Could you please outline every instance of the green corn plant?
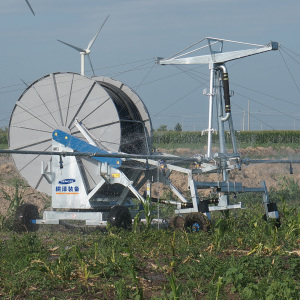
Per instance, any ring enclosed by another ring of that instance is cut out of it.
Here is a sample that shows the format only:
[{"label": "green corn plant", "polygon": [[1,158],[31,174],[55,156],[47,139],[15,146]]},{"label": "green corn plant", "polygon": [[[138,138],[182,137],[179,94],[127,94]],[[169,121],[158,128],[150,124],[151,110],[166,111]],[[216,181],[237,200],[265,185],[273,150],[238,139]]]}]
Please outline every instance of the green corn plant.
[{"label": "green corn plant", "polygon": [[0,228],[1,230],[4,229],[6,220],[6,217],[2,215],[0,215]]},{"label": "green corn plant", "polygon": [[180,284],[177,284],[177,279],[175,275],[174,270],[171,274],[171,275],[166,276],[168,277],[169,284],[171,288],[171,292],[169,296],[169,300],[170,299],[176,300],[181,299],[182,289],[182,288]]},{"label": "green corn plant", "polygon": [[131,267],[129,272],[131,277],[133,281],[136,286],[135,299],[141,300],[144,299],[144,292],[143,288],[140,283],[133,263],[132,265],[131,263]]},{"label": "green corn plant", "polygon": [[[75,252],[77,256],[79,262],[78,263],[78,268],[77,270],[79,278],[86,284],[89,284],[89,279],[91,279],[99,277],[102,272],[97,272],[95,273],[92,269],[93,261],[88,258],[90,257],[85,257],[83,253],[77,245],[75,248]],[[114,253],[113,251],[113,256],[112,261],[115,262],[115,258]],[[95,245],[95,250],[97,250],[98,246],[99,245]]]},{"label": "green corn plant", "polygon": [[44,261],[40,260],[32,260],[29,268],[25,269],[25,271],[30,268],[34,268],[38,269],[38,270],[46,275],[50,278],[53,278],[57,276],[58,275],[55,275],[51,267],[47,265]]},{"label": "green corn plant", "polygon": [[172,252],[172,256],[175,256],[175,252],[176,240],[176,233],[174,230],[173,238],[171,240],[171,246]]},{"label": "green corn plant", "polygon": [[218,220],[215,225],[215,229],[213,241],[214,247],[218,250],[220,249],[222,240],[224,239],[225,234],[227,227],[227,219],[223,218],[222,218]]},{"label": "green corn plant", "polygon": [[8,210],[8,215],[10,216],[14,215],[14,214],[19,206],[23,204],[24,200],[23,199],[23,193],[20,193],[19,190],[19,186],[16,182],[15,189],[13,196],[9,195],[4,189],[1,189],[3,194],[4,194],[4,198],[10,202]]},{"label": "green corn plant", "polygon": [[9,206],[7,211],[7,215],[0,215],[0,229],[4,229],[7,225],[9,227],[15,214],[19,206],[21,206],[24,202],[23,197],[23,193],[19,192],[19,186],[17,182],[15,185],[15,190],[13,196],[8,193],[2,188],[1,190],[6,200],[9,201]]},{"label": "green corn plant", "polygon": [[219,275],[218,280],[216,284],[217,289],[216,294],[216,300],[218,300],[220,295],[221,288],[223,284],[223,277],[220,277]]},{"label": "green corn plant", "polygon": [[66,255],[58,258],[54,263],[53,267],[53,271],[55,271],[57,275],[57,276],[63,280],[67,280],[67,281],[71,280],[73,268],[71,264],[70,264]]},{"label": "green corn plant", "polygon": [[149,229],[154,218],[154,214],[153,207],[151,204],[150,198],[151,197],[147,196],[144,202],[142,202],[144,214],[145,214],[146,222],[146,228]]},{"label": "green corn plant", "polygon": [[144,208],[146,221],[147,228],[149,228],[154,218],[153,210],[153,206],[151,204],[150,198],[148,195],[144,204]]},{"label": "green corn plant", "polygon": [[142,212],[143,211],[139,211],[134,218],[133,225],[133,232],[136,233],[137,233],[140,223],[140,216]]},{"label": "green corn plant", "polygon": [[113,248],[112,250],[111,261],[114,265],[116,262],[115,252]]}]

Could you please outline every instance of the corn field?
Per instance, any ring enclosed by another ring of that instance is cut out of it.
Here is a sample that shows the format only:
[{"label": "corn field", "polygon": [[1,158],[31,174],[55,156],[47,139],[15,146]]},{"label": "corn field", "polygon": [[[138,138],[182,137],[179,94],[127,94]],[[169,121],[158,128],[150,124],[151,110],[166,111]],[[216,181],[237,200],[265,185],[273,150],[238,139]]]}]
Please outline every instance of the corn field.
[{"label": "corn field", "polygon": [[[273,144],[295,144],[295,145],[300,143],[300,131],[292,130],[286,131],[236,131],[236,137],[238,144],[245,144],[253,146]],[[195,132],[187,131],[154,131],[154,145],[165,144],[205,144],[207,141],[207,134],[203,134],[199,131]],[[212,134],[212,142],[217,144],[218,140],[218,134]],[[229,132],[226,132],[226,142],[230,142],[231,138]]]}]

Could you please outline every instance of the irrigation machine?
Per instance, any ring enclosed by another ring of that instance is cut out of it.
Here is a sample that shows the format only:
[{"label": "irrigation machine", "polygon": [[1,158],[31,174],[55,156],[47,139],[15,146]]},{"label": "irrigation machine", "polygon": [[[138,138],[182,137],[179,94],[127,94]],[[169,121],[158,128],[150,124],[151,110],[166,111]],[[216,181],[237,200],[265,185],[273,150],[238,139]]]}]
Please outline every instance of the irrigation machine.
[{"label": "irrigation machine", "polygon": [[[109,223],[118,227],[129,228],[136,213],[135,209],[136,199],[142,204],[148,201],[160,201],[151,195],[151,183],[159,182],[168,187],[175,195],[177,200],[165,200],[160,202],[174,205],[175,216],[171,222],[173,226],[184,226],[194,231],[205,229],[212,212],[243,208],[241,203],[231,203],[236,194],[250,192],[261,192],[266,220],[273,219],[279,222],[279,214],[275,203],[270,202],[266,185],[264,181],[257,187],[245,187],[239,182],[231,182],[228,177],[231,170],[240,168],[244,162],[238,153],[230,105],[230,93],[226,62],[269,51],[278,50],[278,43],[274,42],[264,46],[251,44],[251,49],[223,52],[223,45],[227,40],[206,37],[204,48],[208,49],[209,54],[200,56],[189,56],[192,50],[168,59],[158,58],[157,63],[161,65],[188,64],[207,64],[210,70],[209,103],[209,112],[207,154],[188,158],[174,156],[154,151],[152,143],[152,126],[150,116],[146,107],[138,95],[124,83],[108,77],[88,77],[72,72],[48,74],[29,85],[16,103],[11,116],[9,127],[9,149],[1,152],[11,153],[17,170],[32,187],[41,192],[51,196],[51,209],[43,212],[43,217],[39,220],[37,208],[30,204],[21,205],[15,215],[15,226],[21,230],[29,230],[38,224],[58,224],[75,220],[82,221],[85,225],[104,226]],[[169,175],[173,172],[184,173],[189,196],[184,196],[172,182]],[[219,152],[212,154],[213,112],[217,117],[219,144]],[[216,182],[196,181],[197,174],[219,173],[223,180]],[[228,122],[233,153],[226,152],[224,124]],[[198,190],[209,189],[214,191],[213,195],[205,198],[198,196]],[[140,193],[141,188],[146,186],[146,192]],[[182,162],[193,167],[183,167]]]}]

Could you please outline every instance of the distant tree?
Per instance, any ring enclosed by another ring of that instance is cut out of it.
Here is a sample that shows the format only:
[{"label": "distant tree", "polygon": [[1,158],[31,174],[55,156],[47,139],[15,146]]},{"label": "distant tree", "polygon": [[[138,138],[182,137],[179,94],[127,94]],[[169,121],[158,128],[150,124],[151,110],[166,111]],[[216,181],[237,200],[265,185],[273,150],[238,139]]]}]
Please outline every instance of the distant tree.
[{"label": "distant tree", "polygon": [[3,133],[8,133],[8,127],[7,126],[3,128],[0,128],[0,132]]},{"label": "distant tree", "polygon": [[182,131],[182,125],[179,123],[177,123],[174,128],[174,131]]},{"label": "distant tree", "polygon": [[162,132],[163,130],[163,132],[167,131],[167,125],[160,125],[157,130],[157,131]]},{"label": "distant tree", "polygon": [[8,142],[8,127],[3,128],[5,129],[1,128],[0,129],[0,144],[2,144],[0,148],[2,149],[2,147],[7,148]]}]

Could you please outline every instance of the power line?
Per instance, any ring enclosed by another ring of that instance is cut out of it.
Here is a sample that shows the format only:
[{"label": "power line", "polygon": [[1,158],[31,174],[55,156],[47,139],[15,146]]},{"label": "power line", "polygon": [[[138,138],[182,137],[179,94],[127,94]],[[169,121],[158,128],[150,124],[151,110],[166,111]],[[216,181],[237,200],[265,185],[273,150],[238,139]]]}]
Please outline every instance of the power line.
[{"label": "power line", "polygon": [[[249,114],[257,120],[269,127],[273,130],[275,130],[275,128],[274,128],[262,120],[257,117],[251,113]],[[243,110],[243,108],[237,104],[235,103],[233,103],[233,104]]]},{"label": "power line", "polygon": [[288,48],[282,45],[280,45],[280,48],[286,49],[287,50],[300,57],[300,54],[299,54]]},{"label": "power line", "polygon": [[[109,66],[93,69],[96,70],[101,70],[114,68],[123,66],[130,65],[137,63],[144,62],[148,61],[148,63],[155,61],[155,58],[149,58],[147,59],[139,60],[125,63]],[[22,86],[25,84],[21,83],[17,83],[19,84],[16,84],[5,86],[0,87],[0,90],[3,89],[9,88],[17,86]],[[134,70],[134,68],[132,68],[127,71],[130,72],[132,70]],[[147,63],[140,66],[139,67],[146,65]],[[17,90],[11,90],[14,91],[18,91],[19,89]],[[110,73],[112,74],[118,74],[116,73]],[[91,72],[93,71],[89,71],[87,72]],[[109,73],[107,74],[108,76],[109,74]],[[75,71],[74,73],[76,73]],[[1,91],[0,93],[2,93]]]},{"label": "power line", "polygon": [[300,95],[300,91],[299,87],[296,82],[287,64],[280,50],[279,52],[283,60],[290,75]]}]

